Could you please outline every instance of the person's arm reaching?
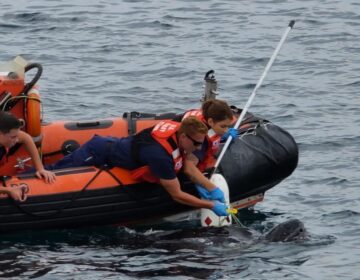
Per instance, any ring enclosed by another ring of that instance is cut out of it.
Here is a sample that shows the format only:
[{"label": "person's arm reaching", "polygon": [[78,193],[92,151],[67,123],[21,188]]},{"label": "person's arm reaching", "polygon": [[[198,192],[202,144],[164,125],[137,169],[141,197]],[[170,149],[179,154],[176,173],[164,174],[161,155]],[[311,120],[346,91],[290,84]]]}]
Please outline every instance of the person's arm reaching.
[{"label": "person's arm reaching", "polygon": [[214,206],[214,202],[207,200],[203,200],[196,197],[192,195],[182,191],[180,185],[179,181],[176,177],[175,179],[165,180],[167,179],[160,179],[160,183],[175,201],[184,204],[194,207],[199,208],[205,208],[212,209]]},{"label": "person's arm reaching", "polygon": [[223,191],[209,180],[208,178],[204,176],[202,172],[198,169],[196,165],[197,161],[195,156],[188,156],[185,162],[184,168],[184,172],[195,185],[201,197],[205,199],[216,200],[225,203],[225,199]]},{"label": "person's arm reaching", "polygon": [[184,167],[184,172],[189,178],[193,183],[198,184],[204,187],[209,191],[213,191],[216,187],[209,179],[204,176],[202,172],[198,169],[196,165],[195,160],[193,157],[196,158],[195,156],[191,155],[185,160]]},{"label": "person's arm reaching", "polygon": [[221,216],[227,216],[229,215],[227,211],[228,208],[227,205],[218,201],[203,200],[196,197],[192,195],[182,191],[180,187],[180,184],[177,178],[169,180],[160,179],[160,183],[175,201],[184,204],[194,207],[199,208],[207,208],[213,211],[216,215]]},{"label": "person's arm reaching", "polygon": [[47,183],[53,183],[55,180],[55,175],[53,172],[45,170],[40,158],[34,142],[30,135],[20,130],[19,135],[19,142],[24,144],[25,147],[27,151],[32,159],[32,161],[36,170],[36,176],[39,178],[44,178]]},{"label": "person's arm reaching", "polygon": [[180,182],[179,181],[174,170],[174,166],[172,158],[168,155],[161,149],[157,148],[157,150],[142,150],[143,154],[142,153],[145,162],[149,167],[151,171],[155,176],[159,178],[160,182],[159,182],[169,194],[174,201],[197,208],[206,208],[210,209],[215,212],[219,216],[226,216],[229,214],[226,212],[227,206],[223,203],[217,201],[203,200],[181,190]]}]

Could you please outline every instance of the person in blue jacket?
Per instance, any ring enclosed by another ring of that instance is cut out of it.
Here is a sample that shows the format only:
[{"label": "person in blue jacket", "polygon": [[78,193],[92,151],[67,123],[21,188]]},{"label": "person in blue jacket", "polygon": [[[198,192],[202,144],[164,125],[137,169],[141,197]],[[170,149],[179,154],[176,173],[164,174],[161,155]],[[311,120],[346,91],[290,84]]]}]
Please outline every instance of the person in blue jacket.
[{"label": "person in blue jacket", "polygon": [[[98,166],[119,167],[130,170],[135,180],[139,180],[159,183],[170,195],[177,202],[199,208],[207,208],[212,210],[219,216],[228,216],[226,205],[219,201],[203,200],[181,190],[180,182],[177,177],[177,173],[182,169],[187,155],[193,153],[195,150],[200,149],[205,139],[208,129],[202,122],[195,117],[189,117],[180,123],[171,121],[161,121],[154,127],[142,131],[133,136],[121,138],[111,137],[95,136],[79,148],[48,168],[55,169],[82,166]],[[196,183],[197,179],[195,174],[194,181]]]}]

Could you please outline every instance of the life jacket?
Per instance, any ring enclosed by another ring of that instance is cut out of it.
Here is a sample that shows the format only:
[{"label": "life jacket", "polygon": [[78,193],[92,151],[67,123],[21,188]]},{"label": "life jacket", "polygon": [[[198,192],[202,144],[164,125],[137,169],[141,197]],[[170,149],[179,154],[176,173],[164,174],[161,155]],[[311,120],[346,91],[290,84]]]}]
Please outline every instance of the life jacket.
[{"label": "life jacket", "polygon": [[8,148],[7,150],[5,147],[1,146],[0,149],[0,166],[4,165],[7,161]]},{"label": "life jacket", "polygon": [[[176,133],[180,127],[180,123],[172,121],[162,121],[152,128],[146,129],[134,136],[134,140],[133,146],[135,150],[133,150],[133,156],[135,154],[135,159],[139,159],[138,152],[141,144],[148,144],[155,141],[161,145],[172,158],[174,163],[174,169],[177,174],[180,171],[183,165],[183,157],[178,146],[177,138],[176,137]],[[155,183],[159,181],[159,178],[155,177],[151,172],[149,166],[143,166],[131,171],[131,175],[135,180],[144,181]]]},{"label": "life jacket", "polygon": [[22,144],[20,143],[16,143],[15,145],[10,148],[7,148],[3,146],[0,146],[0,167],[8,162],[8,157],[12,155],[20,148]]},{"label": "life jacket", "polygon": [[194,116],[196,117],[204,123],[209,129],[207,135],[206,140],[208,143],[208,147],[205,153],[205,156],[203,161],[199,162],[198,167],[200,171],[205,171],[205,169],[212,166],[215,162],[215,160],[214,155],[218,152],[220,145],[220,141],[221,137],[215,133],[215,131],[211,128],[209,128],[209,126],[206,121],[202,113],[202,109],[194,109],[188,111],[184,114],[183,119],[188,118],[186,117]]}]

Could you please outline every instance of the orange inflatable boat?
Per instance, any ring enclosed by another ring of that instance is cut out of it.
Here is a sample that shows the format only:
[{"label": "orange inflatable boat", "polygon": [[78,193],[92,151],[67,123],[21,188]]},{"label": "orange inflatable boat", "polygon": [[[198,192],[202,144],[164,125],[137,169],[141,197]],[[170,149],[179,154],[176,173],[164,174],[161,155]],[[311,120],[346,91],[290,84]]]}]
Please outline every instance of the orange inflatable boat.
[{"label": "orange inflatable boat", "polygon": [[[22,146],[16,145],[9,153],[6,163],[0,167],[1,182],[5,187],[24,186],[28,191],[28,199],[22,203],[15,202],[6,195],[0,196],[0,232],[7,232],[31,229],[66,228],[74,227],[111,224],[127,225],[137,223],[143,223],[192,210],[190,207],[175,202],[160,185],[133,180],[128,170],[119,168],[101,169],[94,167],[69,168],[56,171],[57,179],[54,184],[47,184],[30,173],[21,173],[33,164]],[[94,135],[124,137],[154,125],[161,120],[174,118],[177,113],[166,113],[161,115],[138,112],[126,112],[117,118],[77,122],[71,121],[57,121],[50,123],[43,122],[41,118],[41,99],[36,85],[42,73],[41,64],[27,62],[20,57],[18,57],[0,68],[0,109],[12,113],[24,121],[24,129],[33,137],[44,164],[53,163],[76,149]],[[298,148],[291,135],[270,121],[248,114],[239,129],[240,135],[229,147],[218,169],[228,183],[232,206],[236,208],[248,207],[262,200],[264,193],[290,175],[297,166],[298,158]],[[193,185],[183,174],[179,175],[183,190],[197,196],[197,192]],[[26,73],[34,68],[37,72],[31,82],[23,84]],[[242,110],[234,107],[234,112],[238,113]]]}]

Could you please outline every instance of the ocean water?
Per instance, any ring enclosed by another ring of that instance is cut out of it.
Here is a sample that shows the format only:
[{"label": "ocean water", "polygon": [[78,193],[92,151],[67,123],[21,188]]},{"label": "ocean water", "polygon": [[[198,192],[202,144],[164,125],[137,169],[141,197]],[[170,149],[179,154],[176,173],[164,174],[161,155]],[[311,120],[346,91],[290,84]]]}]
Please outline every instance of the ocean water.
[{"label": "ocean water", "polygon": [[264,244],[253,239],[244,241],[237,226],[219,230],[200,229],[190,224],[171,225],[163,228],[141,228],[135,229],[107,227],[87,229],[21,233],[2,236],[0,243],[0,277],[11,279],[282,279],[360,279],[360,190],[360,110],[360,54],[360,1],[312,0],[266,0],[180,1],[52,0],[3,0],[0,4],[0,61],[7,61],[20,54],[29,61],[42,63],[44,70],[40,83],[44,112],[44,119],[48,121],[61,119],[82,120],[118,116],[127,111],[157,112],[179,112],[198,105],[202,93],[203,76],[209,69],[214,69],[219,85],[219,97],[240,107],[244,106],[290,20],[296,20],[295,24],[250,108],[251,112],[266,118],[290,132],[299,145],[300,154],[299,165],[293,174],[266,194],[264,202],[256,205],[255,212],[242,213],[239,218],[260,235],[273,226],[291,218],[301,219],[310,234],[309,240],[302,242]]}]

